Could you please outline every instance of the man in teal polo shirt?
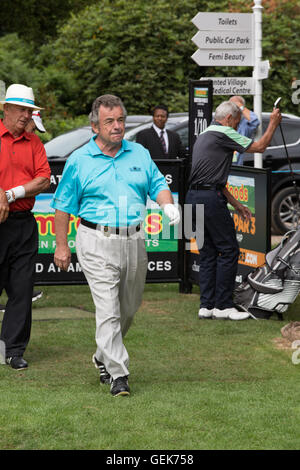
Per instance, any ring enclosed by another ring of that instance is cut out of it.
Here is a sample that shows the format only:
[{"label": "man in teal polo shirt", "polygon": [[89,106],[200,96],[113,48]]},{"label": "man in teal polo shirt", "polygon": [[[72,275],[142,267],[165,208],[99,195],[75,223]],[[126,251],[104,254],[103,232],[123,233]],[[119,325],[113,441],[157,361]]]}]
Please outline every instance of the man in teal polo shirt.
[{"label": "man in teal polo shirt", "polygon": [[180,214],[173,202],[172,195],[164,178],[153,161],[148,151],[142,145],[124,140],[126,111],[121,100],[113,95],[104,95],[97,98],[93,103],[90,119],[95,135],[88,143],[73,153],[66,162],[61,181],[58,187],[51,205],[55,208],[56,246],[54,261],[59,268],[67,270],[71,260],[71,256],[67,241],[68,226],[70,213],[78,216],[82,219],[77,232],[76,245],[77,256],[88,282],[96,309],[96,339],[97,349],[92,361],[100,371],[100,383],[111,383],[112,396],[129,395],[128,376],[129,358],[123,340],[141,303],[147,270],[147,257],[143,232],[141,228],[148,196],[162,207],[172,226],[180,222]]}]

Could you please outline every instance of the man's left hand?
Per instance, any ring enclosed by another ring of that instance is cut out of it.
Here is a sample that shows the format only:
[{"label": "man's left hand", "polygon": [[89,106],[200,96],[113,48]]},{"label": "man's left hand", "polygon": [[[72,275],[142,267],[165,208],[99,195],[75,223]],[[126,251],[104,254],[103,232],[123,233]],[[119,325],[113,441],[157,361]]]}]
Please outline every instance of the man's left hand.
[{"label": "man's left hand", "polygon": [[243,219],[250,219],[252,216],[252,214],[249,208],[248,207],[241,204],[236,209],[237,211]]},{"label": "man's left hand", "polygon": [[4,190],[0,189],[0,223],[4,223],[7,218],[9,214],[9,205],[8,203],[6,194]]},{"label": "man's left hand", "polygon": [[180,221],[180,213],[177,207],[173,204],[166,204],[163,208],[165,214],[170,220],[169,225],[177,225]]}]

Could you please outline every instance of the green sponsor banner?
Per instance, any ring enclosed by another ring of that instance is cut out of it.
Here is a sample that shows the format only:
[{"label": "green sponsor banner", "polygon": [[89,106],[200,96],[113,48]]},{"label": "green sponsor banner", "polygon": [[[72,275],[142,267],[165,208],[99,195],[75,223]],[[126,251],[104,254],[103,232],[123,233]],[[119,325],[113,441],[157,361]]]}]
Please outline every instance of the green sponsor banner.
[{"label": "green sponsor banner", "polygon": [[[145,234],[145,238],[146,250],[149,252],[176,252],[178,249],[178,245],[177,234],[178,230],[177,226],[169,226],[169,220],[166,218],[161,210],[156,210],[152,209],[147,211],[143,226]],[[37,222],[39,234],[39,254],[54,254],[56,245],[55,236],[54,213],[43,213],[35,212],[34,214]],[[71,253],[76,253],[75,244],[77,229],[81,218],[71,215],[69,224],[68,241]]]}]

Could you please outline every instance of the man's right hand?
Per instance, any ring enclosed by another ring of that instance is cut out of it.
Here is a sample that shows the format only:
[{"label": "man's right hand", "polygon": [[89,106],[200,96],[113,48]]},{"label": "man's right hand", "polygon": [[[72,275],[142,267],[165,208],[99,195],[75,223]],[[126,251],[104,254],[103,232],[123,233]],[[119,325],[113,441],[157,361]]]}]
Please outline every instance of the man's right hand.
[{"label": "man's right hand", "polygon": [[270,124],[271,122],[277,127],[279,125],[282,119],[281,113],[279,108],[274,108],[271,114],[270,115]]},{"label": "man's right hand", "polygon": [[9,206],[6,195],[5,191],[2,189],[0,189],[0,223],[4,223],[7,218],[9,214]]},{"label": "man's right hand", "polygon": [[54,261],[57,267],[64,271],[67,271],[71,261],[71,255],[70,248],[67,246],[63,247],[57,247],[54,254]]}]

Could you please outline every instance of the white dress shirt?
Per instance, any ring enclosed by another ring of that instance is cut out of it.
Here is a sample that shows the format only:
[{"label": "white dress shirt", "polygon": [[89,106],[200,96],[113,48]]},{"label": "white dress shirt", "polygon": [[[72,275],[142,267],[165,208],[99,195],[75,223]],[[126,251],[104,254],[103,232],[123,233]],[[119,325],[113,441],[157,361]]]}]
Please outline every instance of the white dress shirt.
[{"label": "white dress shirt", "polygon": [[169,144],[168,135],[165,128],[163,129],[158,128],[153,122],[153,127],[157,133],[160,138],[160,136],[162,131],[163,131],[163,135],[165,140],[166,146],[166,151],[168,154]]}]

